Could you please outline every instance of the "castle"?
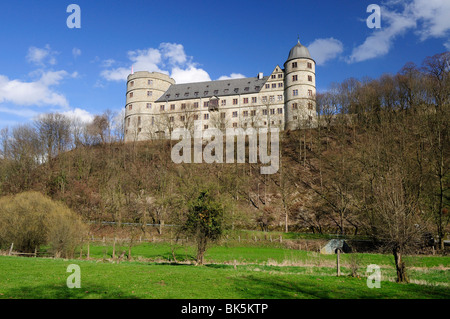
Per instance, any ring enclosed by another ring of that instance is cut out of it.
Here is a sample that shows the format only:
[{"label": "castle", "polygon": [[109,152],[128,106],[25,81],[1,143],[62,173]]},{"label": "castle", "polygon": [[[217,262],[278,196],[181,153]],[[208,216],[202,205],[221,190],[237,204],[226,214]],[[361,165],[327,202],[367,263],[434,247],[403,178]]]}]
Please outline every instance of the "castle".
[{"label": "castle", "polygon": [[194,130],[194,123],[200,123],[202,129],[215,128],[224,129],[229,128],[264,127],[271,128],[276,127],[282,130],[291,130],[308,125],[315,125],[317,118],[315,97],[316,93],[315,80],[315,62],[311,57],[307,48],[299,42],[291,49],[282,69],[278,64],[271,74],[265,77],[261,72],[255,77],[180,84],[176,84],[174,79],[165,74],[155,72],[139,71],[129,75],[127,79],[125,122],[125,141],[139,141],[160,138],[169,138],[174,128],[183,127],[190,130]]}]

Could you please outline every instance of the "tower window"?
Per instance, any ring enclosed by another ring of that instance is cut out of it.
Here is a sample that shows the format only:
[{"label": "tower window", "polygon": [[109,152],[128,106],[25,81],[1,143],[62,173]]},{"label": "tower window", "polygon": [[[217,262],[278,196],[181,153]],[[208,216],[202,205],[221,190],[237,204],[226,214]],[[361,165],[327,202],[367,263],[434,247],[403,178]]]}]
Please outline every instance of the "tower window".
[{"label": "tower window", "polygon": [[130,98],[134,97],[133,96],[133,92],[130,92],[129,95]]},{"label": "tower window", "polygon": [[312,82],[312,76],[310,75],[308,75],[308,81]]},{"label": "tower window", "polygon": [[138,120],[138,126],[141,125],[141,118],[139,115]]},{"label": "tower window", "polygon": [[232,114],[232,117],[237,117],[238,116],[238,112],[236,111],[235,110]]},{"label": "tower window", "polygon": [[205,114],[204,115],[204,119],[207,120],[209,119],[209,114],[207,113]]},{"label": "tower window", "polygon": [[312,69],[312,63],[310,62],[307,63],[307,68]]},{"label": "tower window", "polygon": [[298,96],[298,89],[294,89],[293,92],[293,96]]},{"label": "tower window", "polygon": [[129,110],[132,110],[132,104],[129,105]]},{"label": "tower window", "polygon": [[248,98],[244,98],[243,101],[244,104],[248,104],[248,100],[249,102]]},{"label": "tower window", "polygon": [[292,68],[297,68],[297,62],[293,62],[292,64]]},{"label": "tower window", "polygon": [[147,96],[152,96],[152,91],[147,91]]},{"label": "tower window", "polygon": [[292,81],[297,81],[298,79],[298,75],[293,75],[292,77]]},{"label": "tower window", "polygon": [[292,105],[292,109],[298,109],[298,104],[297,103],[293,103]]},{"label": "tower window", "polygon": [[233,99],[233,105],[237,105],[238,103],[238,99]]},{"label": "tower window", "polygon": [[308,90],[308,96],[312,96],[313,95],[312,90]]},{"label": "tower window", "polygon": [[131,81],[130,84],[130,86],[134,86],[134,81]]},{"label": "tower window", "polygon": [[313,105],[310,101],[308,104],[308,109],[312,110],[313,109]]},{"label": "tower window", "polygon": [[153,85],[153,80],[148,80],[148,85]]},{"label": "tower window", "polygon": [[165,106],[164,105],[160,105],[160,111],[164,111],[165,110]]},{"label": "tower window", "polygon": [[151,105],[152,107],[151,103],[147,103],[146,107],[147,105],[147,109],[151,109]]},{"label": "tower window", "polygon": [[175,110],[175,104],[171,104],[170,106],[170,110]]},{"label": "tower window", "polygon": [[256,103],[257,101],[257,97],[252,97],[252,103]]}]

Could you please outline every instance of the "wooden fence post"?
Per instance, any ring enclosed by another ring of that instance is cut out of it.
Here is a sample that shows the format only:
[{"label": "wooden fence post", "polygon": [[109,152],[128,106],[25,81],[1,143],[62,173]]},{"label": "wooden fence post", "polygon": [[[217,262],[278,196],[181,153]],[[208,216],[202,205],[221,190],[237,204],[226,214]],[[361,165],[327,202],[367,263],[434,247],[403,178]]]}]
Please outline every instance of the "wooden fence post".
[{"label": "wooden fence post", "polygon": [[337,275],[339,278],[340,274],[340,249],[338,248],[336,249],[337,257]]},{"label": "wooden fence post", "polygon": [[13,250],[13,245],[15,244],[12,243],[10,248],[9,255],[11,255]]}]

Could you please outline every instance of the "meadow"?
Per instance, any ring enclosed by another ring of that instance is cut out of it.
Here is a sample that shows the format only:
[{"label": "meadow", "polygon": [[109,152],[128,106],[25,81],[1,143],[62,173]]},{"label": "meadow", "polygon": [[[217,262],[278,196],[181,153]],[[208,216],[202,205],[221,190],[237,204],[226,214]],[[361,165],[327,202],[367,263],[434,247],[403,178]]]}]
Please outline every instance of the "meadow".
[{"label": "meadow", "polygon": [[[167,243],[142,243],[131,247],[132,258],[112,259],[112,246],[108,243],[90,243],[90,259],[86,260],[86,246],[82,252],[82,258],[68,260],[64,259],[0,256],[0,299],[41,299],[173,299],[337,299],[450,299],[450,256],[407,256],[410,284],[396,284],[393,256],[381,254],[342,254],[341,277],[336,277],[336,256],[301,250],[290,249],[260,243],[246,244],[215,245],[209,248],[205,257],[206,265],[196,266],[194,261],[195,249],[190,245],[178,245]],[[378,264],[381,268],[382,276],[381,289],[368,289],[366,269],[369,264]],[[67,267],[72,264],[79,264],[81,272],[81,288],[68,289],[66,282],[68,276]],[[116,252],[128,251],[128,245],[116,245]],[[357,265],[357,276],[350,276],[352,265]]]}]

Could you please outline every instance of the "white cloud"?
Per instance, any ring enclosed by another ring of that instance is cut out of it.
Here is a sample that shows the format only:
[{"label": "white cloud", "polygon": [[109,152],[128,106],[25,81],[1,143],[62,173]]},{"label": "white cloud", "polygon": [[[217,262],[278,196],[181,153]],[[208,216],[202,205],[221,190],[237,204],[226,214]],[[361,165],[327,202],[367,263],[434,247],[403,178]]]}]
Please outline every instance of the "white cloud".
[{"label": "white cloud", "polygon": [[225,75],[220,76],[218,79],[219,80],[236,79],[241,78],[245,78],[245,75],[238,73],[231,73],[229,76]]},{"label": "white cloud", "polygon": [[196,82],[211,81],[211,79],[208,73],[202,69],[199,69],[192,65],[184,69],[179,68],[175,66],[172,70],[171,76],[176,82],[177,83],[185,83]]},{"label": "white cloud", "polygon": [[445,48],[450,51],[450,40],[449,40],[445,43],[444,44]]},{"label": "white cloud", "polygon": [[32,63],[39,66],[43,66],[47,63],[51,65],[55,65],[56,63],[56,58],[53,56],[56,55],[56,52],[51,50],[50,46],[47,44],[44,48],[30,47],[28,51],[26,58],[29,63]]},{"label": "white cloud", "polygon": [[170,64],[174,65],[179,64],[177,65],[181,65],[187,62],[188,58],[185,53],[183,45],[174,43],[161,43],[160,46],[161,53],[163,58],[167,59]]},{"label": "white cloud", "polygon": [[[392,0],[386,2],[384,7],[381,8],[381,14],[382,26],[380,30],[376,30],[360,45],[354,49],[351,55],[347,59],[348,63],[358,62],[382,56],[388,53],[392,47],[396,38],[413,29],[420,38],[423,41],[429,38],[448,38],[450,30],[450,1],[446,0],[410,0],[402,1]],[[396,10],[400,4],[401,6],[400,10]]]},{"label": "white cloud", "polygon": [[309,52],[314,59],[318,65],[323,65],[327,61],[334,59],[340,55],[343,51],[343,46],[342,42],[338,40],[331,37],[332,38],[322,38],[314,40],[308,47]]},{"label": "white cloud", "polygon": [[83,123],[88,123],[93,121],[94,115],[87,111],[79,108],[76,108],[68,111],[62,112],[62,114],[74,120],[78,120]]},{"label": "white cloud", "polygon": [[196,63],[192,62],[193,58],[185,54],[183,45],[175,43],[161,43],[158,49],[152,48],[141,50],[128,51],[128,57],[130,61],[129,66],[125,66],[109,69],[108,67],[113,64],[114,60],[104,60],[112,62],[108,65],[107,63],[103,63],[103,67],[107,68],[101,72],[101,76],[108,81],[124,81],[131,72],[131,68],[135,71],[159,72],[171,76],[178,83],[183,83],[207,81],[211,81],[209,74],[204,70],[198,67]]},{"label": "white cloud", "polygon": [[41,76],[38,80],[30,82],[24,82],[16,79],[12,80],[3,75],[0,75],[0,103],[9,102],[17,105],[28,106],[37,105],[35,106],[48,105],[66,107],[70,106],[65,96],[54,91],[52,87],[57,85],[65,78],[70,76],[67,72],[62,70],[63,71],[56,71],[42,72]]},{"label": "white cloud", "polygon": [[76,58],[81,55],[82,51],[81,53],[81,49],[77,48],[73,48],[72,53],[74,57],[75,58]]}]

